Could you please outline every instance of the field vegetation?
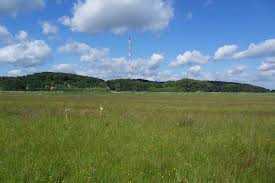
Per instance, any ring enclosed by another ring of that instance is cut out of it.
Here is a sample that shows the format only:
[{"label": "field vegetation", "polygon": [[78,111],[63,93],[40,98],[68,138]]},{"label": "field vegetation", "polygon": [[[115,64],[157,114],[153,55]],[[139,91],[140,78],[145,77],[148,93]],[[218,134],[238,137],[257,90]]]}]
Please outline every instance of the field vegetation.
[{"label": "field vegetation", "polygon": [[238,93],[234,94],[206,93],[101,93],[93,94],[89,92],[85,93],[12,92],[2,92],[0,96],[0,182],[275,182],[275,94],[256,94]]},{"label": "field vegetation", "polygon": [[105,81],[101,79],[91,77],[72,74],[58,73],[44,72],[25,76],[15,77],[0,77],[0,91],[65,91],[88,90],[92,90],[97,89],[108,91],[106,90],[119,91],[139,91],[162,92],[198,92],[196,91],[205,92],[270,92],[270,90],[262,87],[256,86],[249,84],[245,84],[229,82],[215,81],[202,81],[190,79],[183,79],[176,81],[159,82],[155,81],[151,81],[139,79],[120,79]]}]

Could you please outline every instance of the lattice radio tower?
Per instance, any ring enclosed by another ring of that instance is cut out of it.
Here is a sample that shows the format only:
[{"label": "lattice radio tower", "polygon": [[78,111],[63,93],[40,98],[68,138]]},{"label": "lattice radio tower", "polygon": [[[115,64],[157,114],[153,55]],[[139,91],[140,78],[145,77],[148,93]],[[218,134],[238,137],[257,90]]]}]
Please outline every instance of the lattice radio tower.
[{"label": "lattice radio tower", "polygon": [[129,36],[128,43],[128,60],[131,65],[132,61],[132,55],[133,57],[132,50],[132,40],[131,36]]}]

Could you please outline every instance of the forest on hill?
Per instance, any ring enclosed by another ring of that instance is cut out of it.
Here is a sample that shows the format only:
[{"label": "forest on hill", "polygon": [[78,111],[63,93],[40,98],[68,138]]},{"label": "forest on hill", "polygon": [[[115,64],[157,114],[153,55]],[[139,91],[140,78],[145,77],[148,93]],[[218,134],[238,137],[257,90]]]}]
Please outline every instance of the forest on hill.
[{"label": "forest on hill", "polygon": [[44,72],[42,73],[38,73],[30,75],[17,77],[0,77],[0,90],[9,91],[38,91],[59,90],[78,89],[91,88],[95,88],[97,87],[102,88],[106,88],[107,86],[104,80],[99,79],[91,77],[75,75],[75,74],[56,73],[48,72]]},{"label": "forest on hill", "polygon": [[75,75],[75,74],[56,73],[48,72],[44,72],[25,76],[15,77],[0,77],[0,91],[55,91],[78,90],[99,88],[107,90],[120,91],[140,91],[163,92],[195,92],[199,91],[206,92],[269,92],[271,91],[262,87],[247,84],[243,84],[230,82],[214,81],[202,81],[190,79],[184,79],[176,81],[159,82],[137,79],[121,79],[105,81],[104,80],[92,77]]}]

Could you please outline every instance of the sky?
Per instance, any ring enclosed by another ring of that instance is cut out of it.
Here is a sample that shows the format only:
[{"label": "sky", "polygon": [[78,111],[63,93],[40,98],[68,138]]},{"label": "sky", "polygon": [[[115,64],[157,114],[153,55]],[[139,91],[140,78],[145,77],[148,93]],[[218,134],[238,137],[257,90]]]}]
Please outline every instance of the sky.
[{"label": "sky", "polygon": [[[104,79],[135,78],[160,81],[177,80],[184,78],[189,78],[201,80],[213,80],[248,83],[265,87],[271,89],[275,89],[275,0],[269,0],[165,0],[0,0],[0,76],[17,76],[47,71],[80,74]],[[129,37],[131,41],[131,57],[129,57]]]}]

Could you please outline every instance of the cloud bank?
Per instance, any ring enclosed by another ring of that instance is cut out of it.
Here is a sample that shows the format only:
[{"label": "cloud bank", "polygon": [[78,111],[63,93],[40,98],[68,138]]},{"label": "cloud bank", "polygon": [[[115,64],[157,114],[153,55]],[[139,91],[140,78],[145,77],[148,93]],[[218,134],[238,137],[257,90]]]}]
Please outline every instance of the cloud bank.
[{"label": "cloud bank", "polygon": [[217,60],[232,58],[232,57],[236,52],[238,50],[238,46],[236,45],[225,45],[222,47],[218,48],[216,52],[215,51],[214,59]]},{"label": "cloud bank", "polygon": [[84,32],[92,34],[102,32],[111,32],[117,34],[121,34],[125,32],[130,30],[149,31],[158,31],[163,29],[168,26],[169,23],[173,16],[173,10],[169,2],[165,0],[131,0],[133,1],[125,0],[80,0],[74,5],[73,14],[71,17],[63,17],[60,19],[63,23],[65,25],[69,26],[74,31]]},{"label": "cloud bank", "polygon": [[27,41],[9,45],[5,47],[0,48],[0,63],[6,63],[11,64],[17,66],[22,66],[27,67],[39,65],[49,57],[51,53],[51,49],[50,48],[44,41],[40,40],[36,40],[32,41]]},{"label": "cloud bank", "polygon": [[0,26],[0,43],[3,42],[5,44],[11,43],[13,38],[11,33],[9,32],[5,26],[1,25]]},{"label": "cloud bank", "polygon": [[173,67],[177,67],[186,64],[205,64],[209,62],[210,56],[204,55],[200,52],[196,50],[192,50],[194,51],[187,51],[182,54],[178,55],[175,61],[173,61],[170,65]]},{"label": "cloud bank", "polygon": [[49,22],[46,21],[42,23],[42,31],[44,35],[57,34],[59,30],[57,26],[53,24],[52,24]]}]

